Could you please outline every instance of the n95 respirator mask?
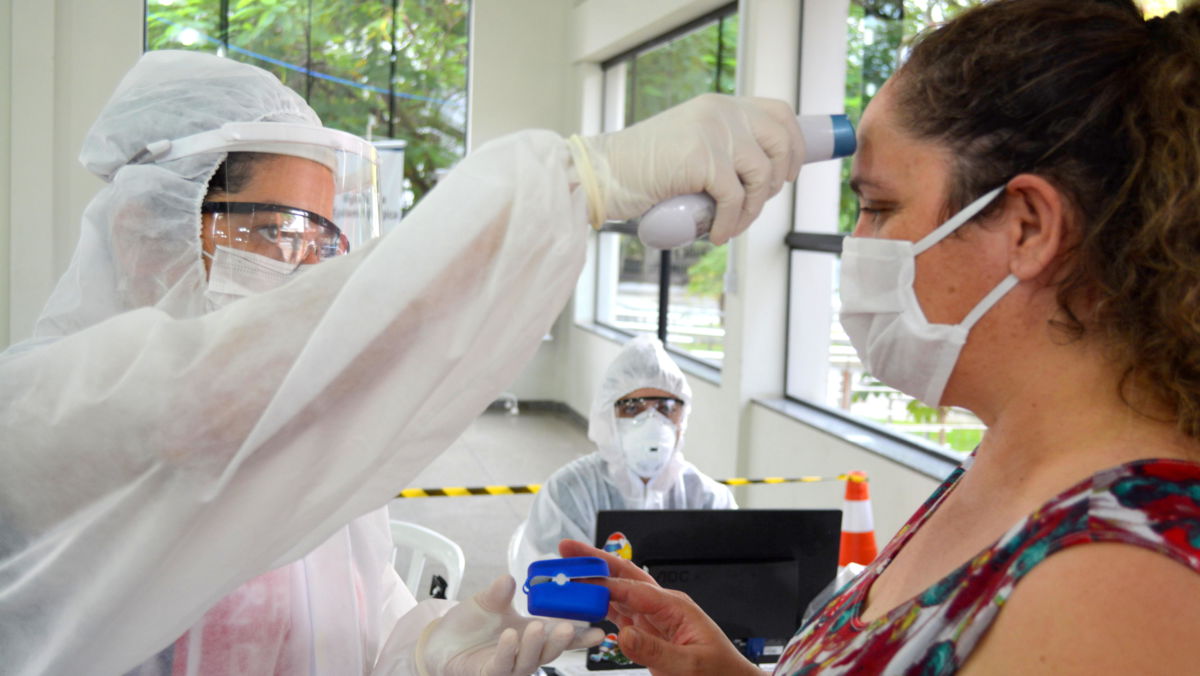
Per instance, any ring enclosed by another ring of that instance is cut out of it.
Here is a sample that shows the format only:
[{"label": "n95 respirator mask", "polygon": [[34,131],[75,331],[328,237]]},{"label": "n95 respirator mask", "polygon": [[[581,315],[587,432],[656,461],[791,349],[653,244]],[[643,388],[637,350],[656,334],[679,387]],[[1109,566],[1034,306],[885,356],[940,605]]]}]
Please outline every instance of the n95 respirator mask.
[{"label": "n95 respirator mask", "polygon": [[645,479],[650,479],[657,475],[667,463],[674,452],[678,434],[678,427],[669,419],[654,409],[649,409],[633,418],[620,418],[616,421],[622,452],[628,467],[635,475]]}]

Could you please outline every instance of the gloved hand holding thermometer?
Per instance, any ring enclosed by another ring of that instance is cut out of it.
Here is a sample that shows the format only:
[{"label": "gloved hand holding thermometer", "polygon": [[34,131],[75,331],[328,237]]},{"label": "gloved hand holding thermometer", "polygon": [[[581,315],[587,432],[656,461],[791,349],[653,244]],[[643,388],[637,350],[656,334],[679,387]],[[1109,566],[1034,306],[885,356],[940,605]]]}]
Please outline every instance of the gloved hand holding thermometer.
[{"label": "gloved hand holding thermometer", "polygon": [[[638,220],[638,237],[646,246],[657,249],[668,249],[685,245],[708,234],[713,225],[715,203],[707,193],[694,193],[669,199],[654,206]],[[850,156],[856,150],[856,141],[852,125],[844,114],[808,115],[798,117],[804,140],[803,164]]]},{"label": "gloved hand holding thermometer", "polygon": [[[794,181],[806,156],[805,135],[793,110],[784,102],[770,99],[704,94],[617,132],[570,139],[569,146],[579,183],[586,193],[590,221],[597,229],[604,221],[636,219],[661,202],[684,195],[706,193],[714,202],[709,240],[718,245],[743,231],[757,217],[765,201],[778,192],[786,181]],[[820,148],[817,133],[811,143]]]},{"label": "gloved hand holding thermometer", "polygon": [[617,132],[584,137],[572,136],[568,144],[578,182],[586,194],[590,221],[596,229],[607,220],[627,220],[642,216],[649,208],[667,199],[691,193],[708,193],[715,201],[714,220],[709,239],[718,245],[743,231],[758,216],[764,202],[797,176],[804,156],[804,139],[793,110],[784,102],[770,99],[704,94]]}]

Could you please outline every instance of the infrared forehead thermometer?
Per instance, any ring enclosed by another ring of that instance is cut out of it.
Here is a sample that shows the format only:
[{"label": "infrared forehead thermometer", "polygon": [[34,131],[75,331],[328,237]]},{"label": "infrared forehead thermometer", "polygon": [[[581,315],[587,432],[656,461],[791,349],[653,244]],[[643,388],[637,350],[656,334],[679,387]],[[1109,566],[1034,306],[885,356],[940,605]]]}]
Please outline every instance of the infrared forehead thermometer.
[{"label": "infrared forehead thermometer", "polygon": [[[696,193],[676,197],[657,204],[646,212],[638,221],[638,237],[646,246],[658,249],[668,249],[685,245],[709,233],[715,214],[715,202],[707,193]],[[801,115],[798,119],[805,143],[804,164],[849,156],[857,150],[853,126],[845,115],[840,114]]]}]

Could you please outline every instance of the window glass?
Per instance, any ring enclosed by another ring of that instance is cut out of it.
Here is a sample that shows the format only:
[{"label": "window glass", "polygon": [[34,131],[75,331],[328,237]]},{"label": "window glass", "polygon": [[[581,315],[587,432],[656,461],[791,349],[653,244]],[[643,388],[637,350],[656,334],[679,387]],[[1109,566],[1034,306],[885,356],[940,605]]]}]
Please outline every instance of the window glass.
[{"label": "window glass", "polygon": [[[667,276],[663,274],[663,257],[660,251],[647,248],[634,236],[606,232],[599,237],[596,321],[623,331],[655,333],[658,329],[664,280],[666,285],[667,342],[670,347],[715,366],[721,365],[724,352],[724,279],[727,253],[726,246],[716,247],[706,240],[670,251]],[[628,126],[700,94],[709,92],[734,93],[736,64],[737,14],[729,13],[605,67],[605,131],[611,131]]]},{"label": "window glass", "polygon": [[385,212],[411,207],[434,185],[439,174],[464,155],[469,0],[397,0],[393,2],[349,3],[336,0],[285,0],[227,3],[216,0],[148,0],[146,6],[146,49],[187,49],[216,53],[269,70],[306,99],[328,127],[347,131],[373,141],[404,140],[402,188],[390,192],[403,192],[402,204],[384,204]]}]

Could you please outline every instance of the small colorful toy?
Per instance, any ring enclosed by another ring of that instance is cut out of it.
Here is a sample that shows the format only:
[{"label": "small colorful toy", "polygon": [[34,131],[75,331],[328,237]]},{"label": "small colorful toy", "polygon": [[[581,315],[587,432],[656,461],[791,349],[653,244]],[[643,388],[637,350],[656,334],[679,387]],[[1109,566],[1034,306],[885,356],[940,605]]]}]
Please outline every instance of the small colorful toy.
[{"label": "small colorful toy", "polygon": [[603,550],[614,555],[627,560],[632,560],[632,549],[631,545],[623,533],[618,531],[609,535],[604,545]]},{"label": "small colorful toy", "polygon": [[597,622],[605,618],[610,597],[609,590],[602,586],[572,581],[577,579],[607,577],[609,573],[607,562],[597,557],[574,557],[537,561],[530,565],[523,589],[528,596],[528,609],[530,614],[591,622]]},{"label": "small colorful toy", "polygon": [[631,660],[622,653],[619,647],[617,634],[609,633],[605,637],[594,652],[589,651],[588,661],[598,663],[605,663],[624,666],[634,664]]}]

